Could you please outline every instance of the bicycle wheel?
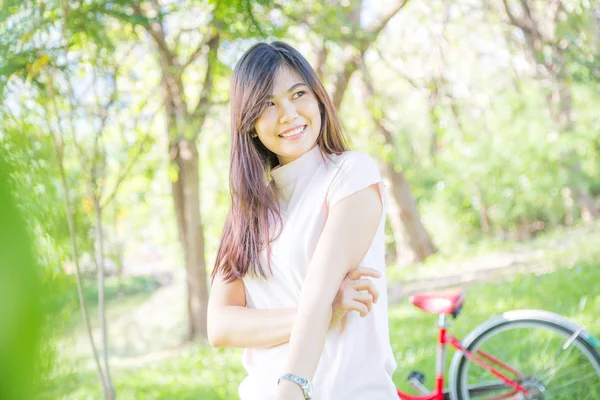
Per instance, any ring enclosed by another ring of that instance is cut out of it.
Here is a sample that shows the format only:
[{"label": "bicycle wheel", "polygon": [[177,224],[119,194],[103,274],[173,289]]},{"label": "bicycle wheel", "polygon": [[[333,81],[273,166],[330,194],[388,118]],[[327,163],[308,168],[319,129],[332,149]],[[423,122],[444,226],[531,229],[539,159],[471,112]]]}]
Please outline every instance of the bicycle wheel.
[{"label": "bicycle wheel", "polygon": [[518,393],[510,386],[472,360],[468,360],[462,352],[456,352],[451,371],[451,392],[455,400],[485,399],[558,400],[571,400],[600,399],[600,356],[594,347],[597,343],[586,331],[556,314],[540,311],[531,311],[523,310],[506,314],[479,326],[463,343],[464,348],[479,355],[489,355],[512,369],[515,373],[508,372],[490,361],[486,361],[496,369],[528,390],[528,394]]}]

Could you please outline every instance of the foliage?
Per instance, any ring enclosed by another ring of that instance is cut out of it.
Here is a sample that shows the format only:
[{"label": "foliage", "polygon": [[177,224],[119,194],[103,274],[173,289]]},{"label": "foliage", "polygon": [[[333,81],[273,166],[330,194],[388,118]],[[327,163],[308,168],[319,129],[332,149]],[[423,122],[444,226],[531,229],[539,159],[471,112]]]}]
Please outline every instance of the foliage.
[{"label": "foliage", "polygon": [[0,378],[3,384],[0,394],[5,399],[19,399],[28,397],[31,386],[39,381],[40,375],[39,367],[44,363],[38,363],[37,359],[40,354],[40,337],[44,316],[43,308],[39,298],[48,292],[39,280],[40,273],[33,241],[20,209],[13,193],[14,189],[9,178],[12,168],[0,153],[0,313],[2,320],[0,327]]}]

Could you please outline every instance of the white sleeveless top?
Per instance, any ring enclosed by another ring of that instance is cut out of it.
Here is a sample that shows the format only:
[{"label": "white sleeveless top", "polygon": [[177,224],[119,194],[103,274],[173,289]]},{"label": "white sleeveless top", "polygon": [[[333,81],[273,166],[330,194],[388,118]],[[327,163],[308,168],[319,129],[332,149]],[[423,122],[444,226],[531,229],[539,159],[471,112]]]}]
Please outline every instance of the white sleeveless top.
[{"label": "white sleeveless top", "polygon": [[[392,378],[396,366],[389,340],[388,311],[385,272],[384,228],[385,224],[385,189],[377,165],[368,155],[357,152],[346,152],[339,155],[330,155],[331,161],[322,155],[321,149],[317,146],[296,160],[274,169],[272,175],[276,185],[283,222],[283,231],[277,240],[271,243],[271,266],[273,274],[267,280],[247,274],[243,279],[246,291],[247,307],[258,309],[273,309],[298,307],[301,290],[310,261],[325,223],[329,207],[344,198],[377,182],[384,202],[384,211],[374,239],[361,265],[378,270],[383,278],[373,279],[380,295],[379,299],[365,318],[361,318],[358,312],[349,312],[344,331],[332,330],[327,335],[325,345],[313,380],[314,400],[397,400],[397,393]],[[289,347],[287,343],[276,347],[245,350],[242,362],[248,374],[239,387],[240,400],[275,400],[277,380],[283,374]],[[266,251],[262,251],[261,262],[264,270],[268,271]]]}]

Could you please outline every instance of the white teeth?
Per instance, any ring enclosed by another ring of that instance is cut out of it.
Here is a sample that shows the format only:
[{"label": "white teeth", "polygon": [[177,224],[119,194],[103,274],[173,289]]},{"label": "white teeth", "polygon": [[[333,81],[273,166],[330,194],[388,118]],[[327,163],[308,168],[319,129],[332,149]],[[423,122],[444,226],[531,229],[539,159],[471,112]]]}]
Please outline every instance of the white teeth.
[{"label": "white teeth", "polygon": [[281,137],[289,137],[300,133],[304,130],[305,126],[300,126],[302,127],[297,128],[292,131],[288,132],[284,134],[278,135]]}]

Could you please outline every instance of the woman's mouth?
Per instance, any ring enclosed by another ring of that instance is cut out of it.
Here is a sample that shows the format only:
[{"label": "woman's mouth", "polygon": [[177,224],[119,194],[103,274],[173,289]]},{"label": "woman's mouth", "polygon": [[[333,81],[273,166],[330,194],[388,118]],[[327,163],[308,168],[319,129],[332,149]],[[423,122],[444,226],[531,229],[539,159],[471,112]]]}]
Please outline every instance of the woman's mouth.
[{"label": "woman's mouth", "polygon": [[301,137],[304,133],[307,127],[306,125],[299,127],[291,131],[289,131],[283,134],[277,135],[281,138],[287,140],[294,140]]}]

